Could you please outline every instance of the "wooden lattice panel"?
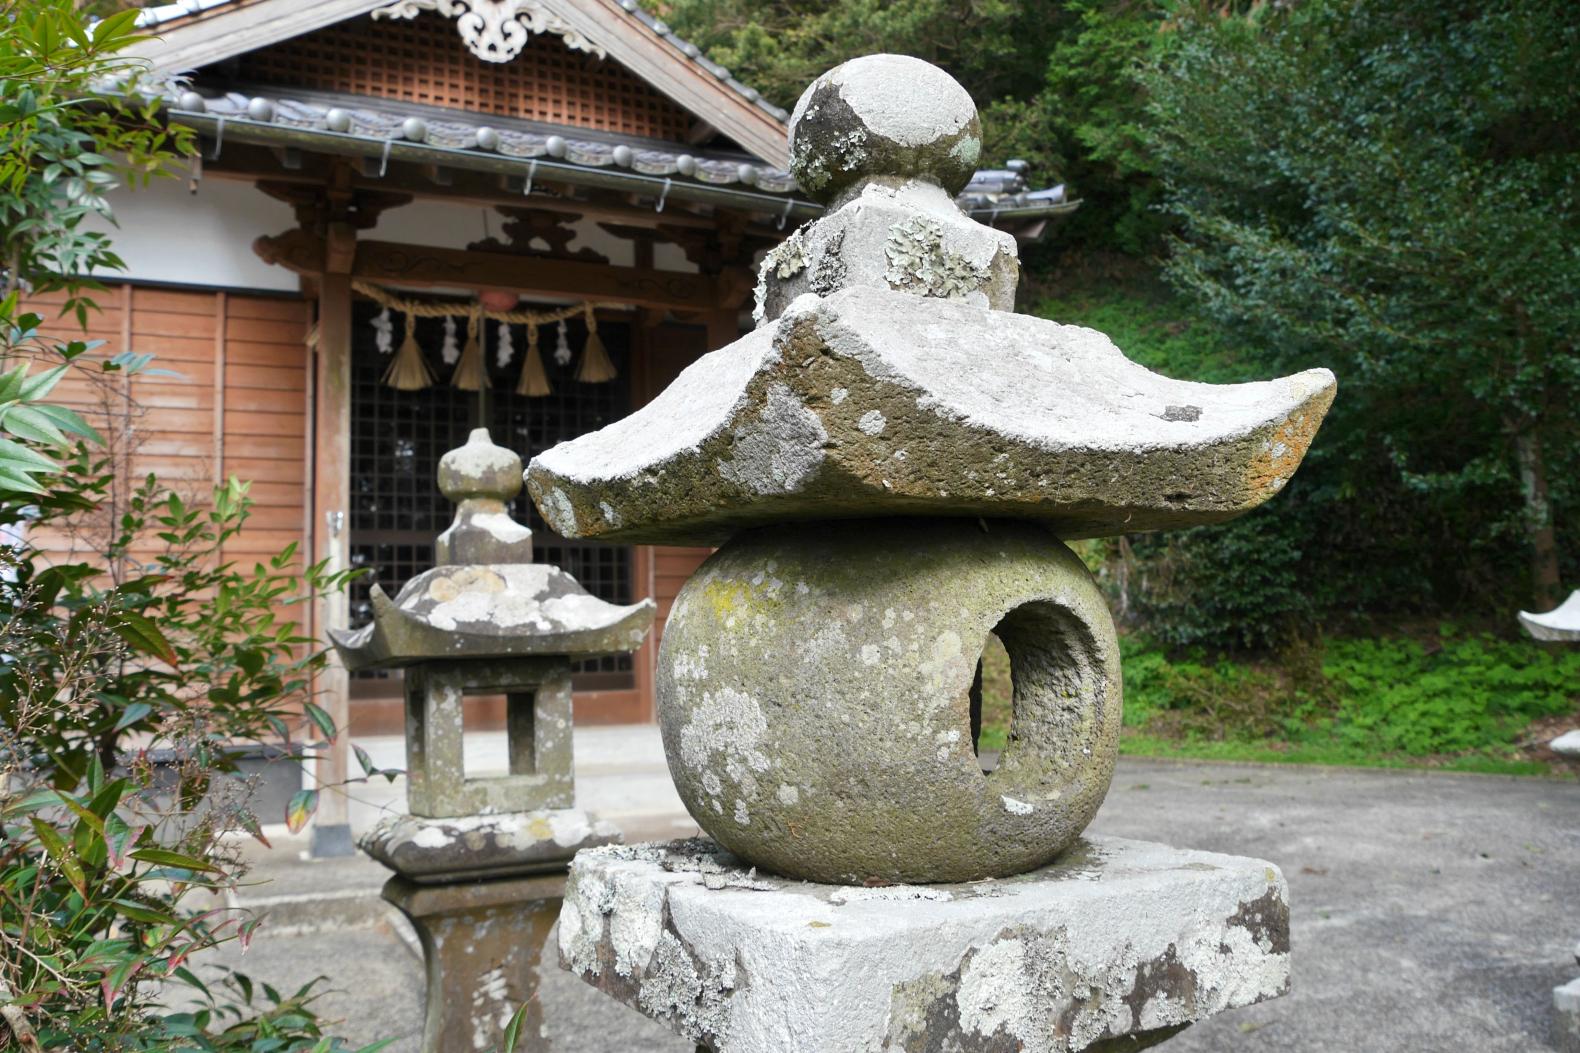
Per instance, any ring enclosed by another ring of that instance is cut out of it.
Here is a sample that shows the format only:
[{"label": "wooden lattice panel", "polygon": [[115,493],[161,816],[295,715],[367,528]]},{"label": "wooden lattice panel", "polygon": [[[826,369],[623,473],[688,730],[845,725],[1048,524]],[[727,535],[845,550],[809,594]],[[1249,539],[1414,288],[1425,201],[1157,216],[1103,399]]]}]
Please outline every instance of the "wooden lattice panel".
[{"label": "wooden lattice panel", "polygon": [[582,127],[670,141],[683,141],[695,118],[615,61],[569,50],[554,35],[535,36],[520,55],[508,63],[485,63],[466,50],[451,20],[426,13],[410,21],[375,20],[362,17],[242,55],[234,75],[242,83],[386,98],[471,112],[504,115],[556,124]]}]

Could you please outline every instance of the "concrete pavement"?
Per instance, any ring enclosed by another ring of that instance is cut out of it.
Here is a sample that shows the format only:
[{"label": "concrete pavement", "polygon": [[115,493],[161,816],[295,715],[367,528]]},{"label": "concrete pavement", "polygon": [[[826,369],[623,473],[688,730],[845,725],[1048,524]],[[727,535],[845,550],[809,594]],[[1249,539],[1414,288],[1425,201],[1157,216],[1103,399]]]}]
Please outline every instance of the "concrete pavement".
[{"label": "concrete pavement", "polygon": [[[1196,1026],[1165,1046],[1176,1053],[1348,1051],[1547,1051],[1552,988],[1580,973],[1572,958],[1580,929],[1580,783],[1432,773],[1213,764],[1124,759],[1092,831],[1269,859],[1282,866],[1291,884],[1294,984],[1291,995]],[[279,879],[243,893],[244,902],[272,896],[276,915],[237,966],[283,984],[323,972],[339,992],[326,996],[322,1009],[347,1021],[341,1033],[358,1040],[399,1035],[392,1051],[414,1051],[421,1020],[421,967],[403,942],[399,924],[376,901],[384,871],[366,859],[300,864],[291,843],[262,857],[258,874]],[[681,836],[695,829],[678,809],[653,728],[577,731],[577,773],[580,802],[623,821],[638,838]],[[688,1044],[562,973],[546,976],[543,997],[548,1028],[565,1053],[692,1053]],[[399,784],[363,798],[352,812],[356,825],[399,802]],[[340,895],[338,908],[311,908],[312,892]],[[321,916],[340,912],[352,928]]]}]

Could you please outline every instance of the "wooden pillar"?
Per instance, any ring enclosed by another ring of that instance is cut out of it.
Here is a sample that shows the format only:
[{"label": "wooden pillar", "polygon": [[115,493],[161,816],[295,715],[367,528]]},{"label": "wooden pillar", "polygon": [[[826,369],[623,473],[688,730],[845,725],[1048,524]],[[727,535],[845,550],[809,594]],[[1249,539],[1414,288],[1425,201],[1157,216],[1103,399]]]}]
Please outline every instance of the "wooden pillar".
[{"label": "wooden pillar", "polygon": [[738,311],[732,310],[709,312],[706,318],[707,344],[706,350],[710,352],[724,347],[738,339],[741,335]]},{"label": "wooden pillar", "polygon": [[[315,360],[313,520],[317,560],[326,561],[332,572],[349,566],[349,455],[350,435],[351,279],[348,265],[342,273],[323,273],[319,282],[318,340]],[[331,652],[327,667],[317,681],[317,702],[330,715],[339,734],[318,757],[316,776],[322,791],[312,833],[310,852],[314,855],[349,855],[354,851],[344,784],[349,774],[349,686],[347,673],[337,654]],[[348,627],[348,597],[343,589],[318,596],[317,621],[319,644],[328,646],[327,629]]]}]

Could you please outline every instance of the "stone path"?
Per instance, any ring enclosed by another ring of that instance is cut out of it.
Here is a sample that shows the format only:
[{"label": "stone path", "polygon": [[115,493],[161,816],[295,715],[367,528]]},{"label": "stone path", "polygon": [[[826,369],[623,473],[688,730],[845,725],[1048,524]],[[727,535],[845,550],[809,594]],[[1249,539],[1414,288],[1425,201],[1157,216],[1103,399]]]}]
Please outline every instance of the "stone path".
[{"label": "stone path", "polygon": [[[1175,1053],[1231,1051],[1429,1053],[1450,1049],[1516,1053],[1547,1050],[1552,987],[1580,974],[1572,956],[1580,924],[1580,784],[1546,780],[1308,768],[1221,765],[1124,759],[1093,831],[1274,860],[1285,870],[1293,895],[1294,990],[1284,999],[1228,1014],[1192,1029],[1163,1047]],[[420,965],[372,899],[384,873],[366,860],[298,865],[282,844],[258,875],[280,874],[280,889],[333,889],[354,929],[324,928],[326,914],[283,904],[275,932],[266,927],[238,966],[263,978],[294,982],[322,972],[337,990],[321,1008],[347,1020],[342,1032],[361,1040],[397,1034],[396,1053],[416,1051],[422,1000]],[[562,973],[546,978],[544,1001],[548,1027],[564,1053],[691,1053],[691,1046]],[[645,832],[683,831],[684,817],[663,813],[664,804],[649,729],[597,730],[576,745],[583,758],[595,744],[617,746],[616,756],[577,769],[579,785],[623,809]],[[307,919],[295,933],[284,927],[292,916]],[[627,777],[640,793],[614,790]]]}]

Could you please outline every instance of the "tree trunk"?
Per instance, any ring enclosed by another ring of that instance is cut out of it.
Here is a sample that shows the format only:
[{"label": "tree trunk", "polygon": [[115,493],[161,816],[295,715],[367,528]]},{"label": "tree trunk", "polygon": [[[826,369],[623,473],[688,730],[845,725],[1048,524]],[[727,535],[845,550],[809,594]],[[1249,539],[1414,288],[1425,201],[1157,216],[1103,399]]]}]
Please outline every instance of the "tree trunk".
[{"label": "tree trunk", "polygon": [[1528,425],[1514,430],[1513,438],[1521,486],[1527,535],[1531,548],[1532,597],[1536,611],[1550,610],[1558,604],[1560,596],[1560,578],[1558,549],[1540,439],[1534,427]]}]

